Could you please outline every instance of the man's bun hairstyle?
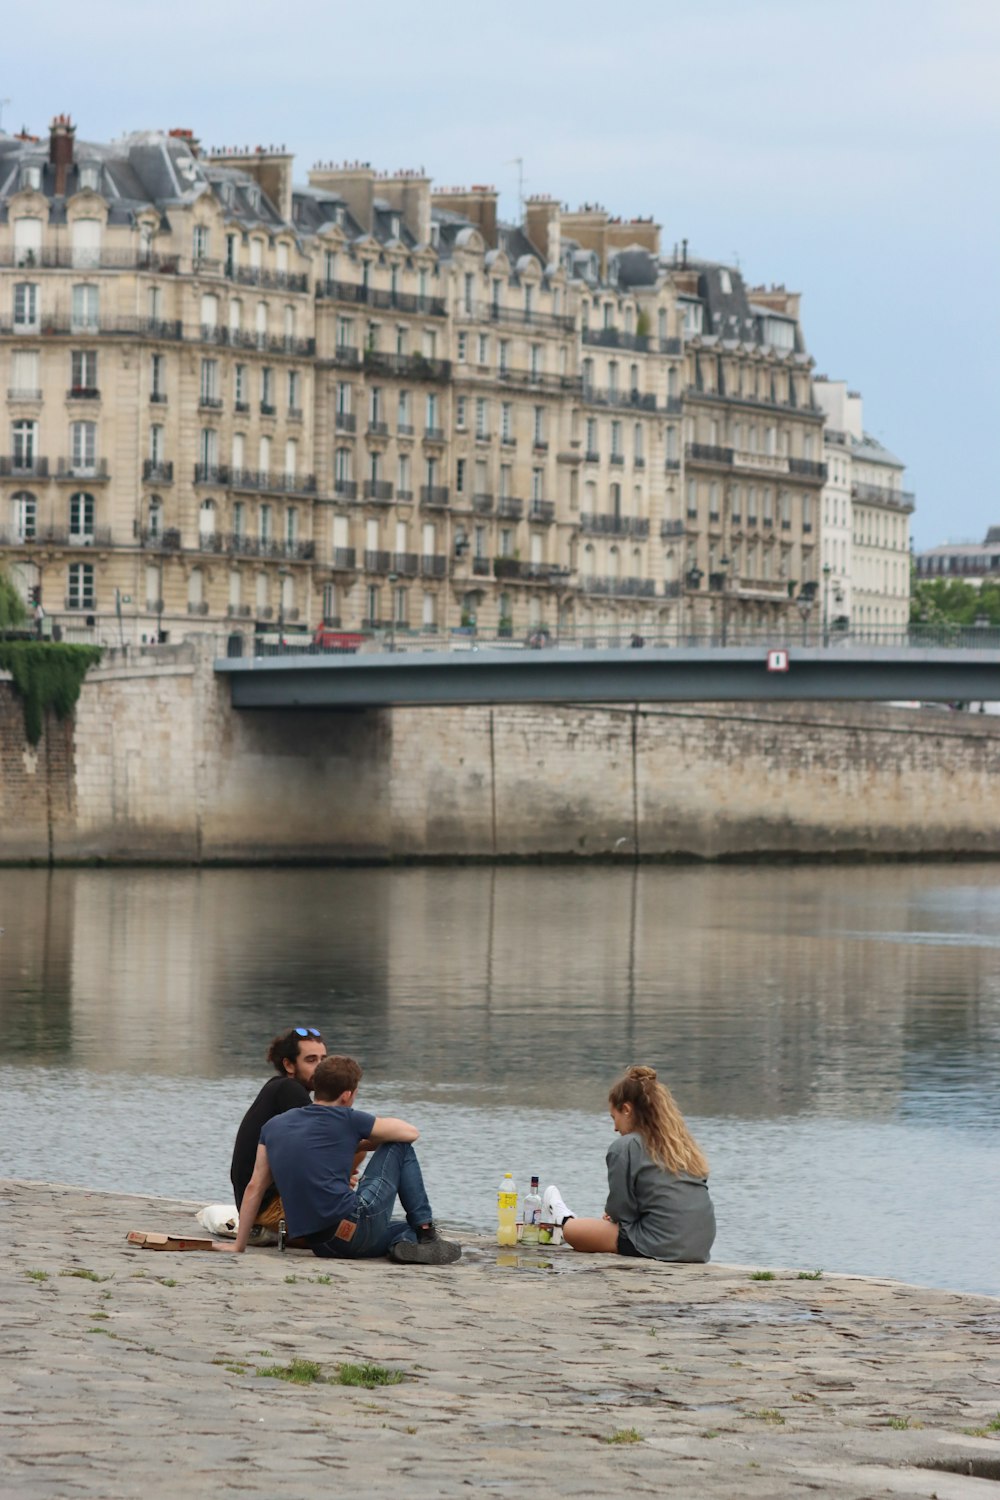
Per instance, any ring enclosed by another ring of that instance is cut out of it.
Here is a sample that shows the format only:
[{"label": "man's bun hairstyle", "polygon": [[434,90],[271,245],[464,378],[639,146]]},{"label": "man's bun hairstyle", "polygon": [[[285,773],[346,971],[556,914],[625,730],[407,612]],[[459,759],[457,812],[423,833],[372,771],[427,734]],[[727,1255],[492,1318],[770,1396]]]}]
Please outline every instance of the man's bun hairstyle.
[{"label": "man's bun hairstyle", "polygon": [[[288,1061],[293,1067],[298,1058],[300,1043],[311,1038],[301,1037],[296,1029],[292,1028],[287,1032],[274,1038],[267,1049],[266,1060],[271,1063],[279,1074],[285,1074],[284,1062]],[[323,1040],[320,1035],[310,1039],[319,1042]]]}]

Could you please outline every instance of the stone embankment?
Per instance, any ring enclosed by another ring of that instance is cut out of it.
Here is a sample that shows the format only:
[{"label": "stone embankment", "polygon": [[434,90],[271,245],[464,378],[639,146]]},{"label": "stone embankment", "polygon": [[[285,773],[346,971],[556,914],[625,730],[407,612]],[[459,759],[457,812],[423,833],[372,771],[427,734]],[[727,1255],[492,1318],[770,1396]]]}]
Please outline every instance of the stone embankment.
[{"label": "stone embankment", "polygon": [[[347,1494],[366,1497],[495,1495],[690,1496],[770,1500],[809,1492],[851,1500],[903,1495],[958,1500],[994,1493],[985,1480],[1000,1478],[999,1301],[824,1273],[814,1280],[783,1269],[760,1281],[747,1266],[673,1267],[554,1251],[511,1265],[485,1240],[471,1246],[457,1267],[436,1269],[319,1261],[306,1253],[158,1254],[126,1246],[129,1228],[195,1233],[194,1205],[18,1182],[0,1184],[5,1322],[0,1375],[4,1497],[15,1500],[132,1500],[162,1493],[177,1497]],[[337,1383],[344,1363],[377,1365],[401,1374],[401,1382],[369,1389]],[[303,1385],[260,1372],[310,1361]]]}]

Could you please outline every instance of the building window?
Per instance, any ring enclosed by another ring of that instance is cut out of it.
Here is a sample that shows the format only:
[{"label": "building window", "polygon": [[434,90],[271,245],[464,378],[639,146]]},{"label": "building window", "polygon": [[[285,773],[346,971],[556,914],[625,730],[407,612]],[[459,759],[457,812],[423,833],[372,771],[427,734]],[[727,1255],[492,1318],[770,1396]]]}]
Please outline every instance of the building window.
[{"label": "building window", "polygon": [[234,374],[234,397],[237,408],[248,408],[249,402],[248,367],[244,364],[236,364]]},{"label": "building window", "polygon": [[201,363],[200,384],[200,400],[202,404],[216,405],[218,401],[219,377],[219,368],[218,361],[214,359],[202,359]]},{"label": "building window", "polygon": [[94,534],[94,496],[86,493],[76,493],[70,497],[70,542],[77,545],[92,542]]},{"label": "building window", "polygon": [[460,494],[465,492],[466,485],[467,463],[466,458],[460,458],[456,460],[455,479],[455,484],[456,492]]},{"label": "building window", "polygon": [[193,259],[197,262],[203,260],[208,256],[210,243],[210,230],[208,225],[196,224],[193,230]]},{"label": "building window", "polygon": [[95,609],[94,578],[94,569],[91,563],[74,563],[68,567],[68,588],[66,605],[68,609],[91,610]]},{"label": "building window", "polygon": [[28,492],[21,491],[14,494],[11,501],[11,516],[14,535],[18,541],[33,541],[37,534],[37,498]]},{"label": "building window", "polygon": [[154,353],[151,357],[151,398],[160,400],[165,397],[165,357]]},{"label": "building window", "polygon": [[501,405],[501,439],[505,442],[509,442],[513,440],[513,405],[509,402],[503,402]]},{"label": "building window", "polygon": [[301,377],[299,372],[291,369],[288,373],[288,406],[291,411],[301,410]]},{"label": "building window", "polygon": [[477,358],[479,365],[486,366],[489,361],[489,336],[481,333],[478,337],[478,345]]},{"label": "building window", "polygon": [[199,508],[199,537],[202,542],[210,541],[216,533],[216,506],[214,500],[206,499]]},{"label": "building window", "polygon": [[38,325],[38,314],[39,304],[37,283],[19,283],[14,286],[13,313],[14,326],[19,329],[34,330]]},{"label": "building window", "polygon": [[76,284],[72,290],[72,301],[71,322],[72,330],[78,332],[90,329],[96,329],[99,325],[99,289],[95,286],[87,284]]},{"label": "building window", "polygon": [[270,504],[261,504],[259,512],[259,538],[262,543],[269,543],[273,536],[273,512]]},{"label": "building window", "polygon": [[40,218],[22,218],[14,221],[14,251],[15,265],[19,267],[39,265],[41,260],[42,232],[42,223]]},{"label": "building window", "polygon": [[467,348],[468,338],[467,333],[463,331],[458,334],[457,339],[457,362],[464,363],[467,359]]},{"label": "building window", "polygon": [[87,421],[73,422],[70,427],[72,464],[74,471],[81,472],[92,471],[96,466],[96,440],[97,428],[96,423]]}]

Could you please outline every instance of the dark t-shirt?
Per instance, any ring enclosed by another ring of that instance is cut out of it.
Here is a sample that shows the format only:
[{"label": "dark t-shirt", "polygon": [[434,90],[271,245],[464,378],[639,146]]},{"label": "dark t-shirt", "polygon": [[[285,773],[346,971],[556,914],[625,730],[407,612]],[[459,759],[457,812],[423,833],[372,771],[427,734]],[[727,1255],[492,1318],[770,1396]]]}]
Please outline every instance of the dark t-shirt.
[{"label": "dark t-shirt", "polygon": [[[243,1197],[252,1175],[262,1128],[269,1120],[290,1110],[300,1108],[311,1103],[311,1097],[304,1085],[294,1078],[285,1075],[273,1077],[266,1082],[245,1115],[238,1129],[231,1165],[231,1177],[237,1209],[241,1207]],[[263,1199],[264,1204],[276,1195],[270,1189]]]},{"label": "dark t-shirt", "polygon": [[376,1120],[372,1114],[339,1105],[312,1104],[267,1122],[260,1137],[267,1150],[269,1165],[282,1200],[289,1238],[308,1237],[328,1228],[332,1233],[343,1218],[358,1220],[357,1196],[350,1186],[351,1169],[358,1144],[369,1136]]}]

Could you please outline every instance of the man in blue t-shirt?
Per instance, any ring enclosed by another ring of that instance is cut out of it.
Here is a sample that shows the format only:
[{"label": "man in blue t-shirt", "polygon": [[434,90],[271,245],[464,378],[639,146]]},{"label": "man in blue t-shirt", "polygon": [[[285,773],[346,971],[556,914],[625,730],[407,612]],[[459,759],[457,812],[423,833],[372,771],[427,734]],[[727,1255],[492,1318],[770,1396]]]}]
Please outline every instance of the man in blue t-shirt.
[{"label": "man in blue t-shirt", "polygon": [[[420,1132],[411,1124],[391,1117],[377,1117],[353,1107],[362,1074],[361,1066],[351,1057],[325,1057],[313,1074],[314,1102],[272,1118],[262,1127],[253,1174],[244,1195],[235,1252],[246,1249],[259,1203],[272,1182],[276,1184],[283,1204],[289,1237],[307,1245],[316,1256],[357,1258],[386,1255],[403,1263],[446,1264],[460,1259],[461,1245],[442,1239],[435,1226],[413,1144]],[[358,1149],[374,1151],[356,1192],[349,1182]],[[406,1219],[391,1219],[397,1195]]]}]

